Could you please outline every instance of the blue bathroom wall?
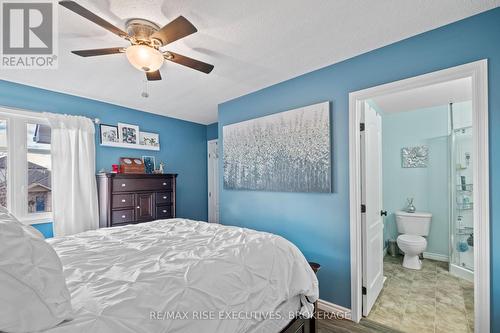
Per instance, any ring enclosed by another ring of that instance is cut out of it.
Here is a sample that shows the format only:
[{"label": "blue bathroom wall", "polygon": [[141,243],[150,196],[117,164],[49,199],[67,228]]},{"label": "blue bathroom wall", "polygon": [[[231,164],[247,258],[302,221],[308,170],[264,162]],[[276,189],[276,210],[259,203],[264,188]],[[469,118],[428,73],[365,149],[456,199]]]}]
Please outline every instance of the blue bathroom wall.
[{"label": "blue bathroom wall", "polygon": [[[309,73],[219,105],[219,139],[222,139],[222,129],[225,125],[327,100],[331,101],[333,123],[333,177],[334,189],[332,194],[281,193],[238,191],[225,190],[220,179],[220,215],[222,223],[243,226],[277,233],[287,238],[298,246],[309,260],[315,260],[323,265],[319,274],[320,298],[350,308],[349,194],[348,179],[348,96],[350,92],[454,66],[487,58],[489,81],[489,117],[491,228],[491,316],[493,332],[500,332],[500,204],[500,78],[500,7],[492,10],[413,37]],[[220,159],[220,174],[223,175],[223,159]]]},{"label": "blue bathroom wall", "polygon": [[[139,125],[140,130],[159,133],[161,150],[153,151],[105,147],[99,145],[98,125],[96,128],[96,171],[103,169],[110,171],[112,164],[116,164],[121,156],[131,157],[154,156],[157,164],[164,161],[167,173],[178,173],[177,184],[177,216],[199,220],[207,220],[207,163],[206,159],[207,151],[207,127],[203,125],[144,112],[98,101],[65,94],[0,80],[0,106],[9,107],[33,111],[60,113],[85,116],[100,119],[102,124],[108,124],[115,125],[119,122]],[[46,230],[47,226],[43,225],[42,230]]]},{"label": "blue bathroom wall", "polygon": [[212,123],[214,124],[207,125],[206,129],[207,135],[207,141],[209,140],[213,140],[218,138],[218,123]]},{"label": "blue bathroom wall", "polygon": [[42,233],[45,238],[52,238],[53,236],[53,227],[52,223],[42,223],[38,224],[33,224],[32,227],[33,227]]},{"label": "blue bathroom wall", "polygon": [[[404,209],[407,204],[406,199],[412,197],[417,210],[433,213],[433,217],[426,252],[448,257],[450,233],[449,224],[449,202],[450,198],[449,177],[449,116],[448,105],[406,112],[390,113],[385,113],[382,118],[383,166],[383,208],[389,212],[384,221],[385,240],[397,238],[398,234],[394,215],[395,211]],[[427,168],[402,168],[401,148],[414,146],[425,145],[429,147],[429,163]]]}]

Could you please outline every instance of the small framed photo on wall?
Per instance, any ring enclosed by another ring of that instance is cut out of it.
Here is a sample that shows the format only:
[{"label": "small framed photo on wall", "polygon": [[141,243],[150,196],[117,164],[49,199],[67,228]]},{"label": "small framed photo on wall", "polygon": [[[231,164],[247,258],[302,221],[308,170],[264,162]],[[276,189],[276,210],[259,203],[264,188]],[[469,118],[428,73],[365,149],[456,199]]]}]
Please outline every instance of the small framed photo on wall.
[{"label": "small framed photo on wall", "polygon": [[123,143],[132,144],[139,144],[139,128],[137,125],[133,125],[121,123],[118,123],[119,141],[119,142]]},{"label": "small framed photo on wall", "polygon": [[142,156],[142,158],[146,174],[153,174],[155,169],[155,157],[153,156]]},{"label": "small framed photo on wall", "polygon": [[159,147],[159,134],[155,133],[144,132],[140,132],[140,145],[148,146]]},{"label": "small framed photo on wall", "polygon": [[119,142],[118,131],[118,127],[112,125],[100,124],[99,129],[100,127],[100,142],[101,144],[106,143],[117,143]]}]

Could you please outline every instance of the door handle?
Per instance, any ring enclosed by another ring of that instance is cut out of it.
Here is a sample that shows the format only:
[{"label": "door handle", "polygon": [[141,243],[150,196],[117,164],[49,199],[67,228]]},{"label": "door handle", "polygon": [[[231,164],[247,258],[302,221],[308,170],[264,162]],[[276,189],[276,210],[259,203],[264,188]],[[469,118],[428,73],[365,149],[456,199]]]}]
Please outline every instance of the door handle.
[{"label": "door handle", "polygon": [[381,210],[380,213],[381,216],[387,216],[387,211],[385,210]]}]

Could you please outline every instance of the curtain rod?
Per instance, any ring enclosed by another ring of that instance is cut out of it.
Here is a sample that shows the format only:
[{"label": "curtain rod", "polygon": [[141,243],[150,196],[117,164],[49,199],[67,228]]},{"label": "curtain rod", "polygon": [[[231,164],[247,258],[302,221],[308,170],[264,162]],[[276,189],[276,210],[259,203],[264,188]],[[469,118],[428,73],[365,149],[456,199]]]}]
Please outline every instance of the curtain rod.
[{"label": "curtain rod", "polygon": [[[38,119],[42,117],[45,111],[32,111],[13,107],[0,105],[0,114],[3,114],[15,116],[20,116],[28,118],[33,118]],[[99,118],[87,117],[88,118],[96,125],[100,124],[101,120]]]}]

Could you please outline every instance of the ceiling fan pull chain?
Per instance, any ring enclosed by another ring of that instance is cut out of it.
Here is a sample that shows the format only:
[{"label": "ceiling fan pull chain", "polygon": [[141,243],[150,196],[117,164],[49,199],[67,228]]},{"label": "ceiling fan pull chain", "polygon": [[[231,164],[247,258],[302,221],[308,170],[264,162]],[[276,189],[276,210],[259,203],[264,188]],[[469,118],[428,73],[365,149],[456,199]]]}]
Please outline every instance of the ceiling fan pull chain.
[{"label": "ceiling fan pull chain", "polygon": [[144,80],[144,89],[142,93],[141,92],[141,96],[144,98],[148,98],[149,97],[148,86],[148,80]]}]

